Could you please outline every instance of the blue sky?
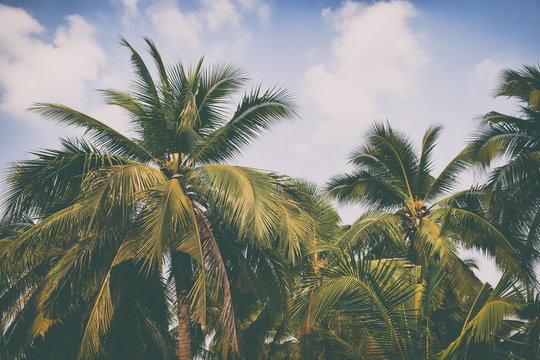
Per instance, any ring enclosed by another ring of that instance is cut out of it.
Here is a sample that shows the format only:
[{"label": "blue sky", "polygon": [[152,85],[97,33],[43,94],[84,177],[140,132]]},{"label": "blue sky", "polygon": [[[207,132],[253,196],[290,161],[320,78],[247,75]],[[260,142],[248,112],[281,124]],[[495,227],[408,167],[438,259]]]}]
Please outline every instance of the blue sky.
[{"label": "blue sky", "polygon": [[[439,169],[458,153],[470,135],[475,118],[491,110],[511,112],[517,108],[510,100],[491,98],[501,68],[539,63],[538,20],[540,16],[540,0],[495,1],[340,1],[210,0],[194,1],[168,0],[28,1],[0,0],[0,168],[5,169],[9,163],[28,156],[29,150],[56,146],[58,137],[76,133],[72,130],[55,127],[24,110],[35,101],[60,102],[94,115],[117,129],[128,132],[129,128],[122,113],[103,104],[94,89],[103,88],[128,89],[130,76],[129,58],[126,51],[118,46],[118,36],[122,35],[143,53],[142,36],[149,36],[155,41],[165,59],[193,63],[204,53],[206,63],[224,61],[242,65],[256,84],[285,86],[294,94],[301,109],[301,118],[276,128],[247,150],[238,163],[304,178],[323,184],[331,175],[348,170],[346,156],[361,140],[361,133],[373,121],[389,120],[392,125],[419,139],[430,124],[441,124],[446,127],[437,152],[437,165]],[[341,212],[346,222],[352,221],[360,211],[354,208],[342,208]],[[490,278],[492,271],[488,265],[482,265],[483,278]],[[475,178],[466,176],[461,186],[468,186]]]}]

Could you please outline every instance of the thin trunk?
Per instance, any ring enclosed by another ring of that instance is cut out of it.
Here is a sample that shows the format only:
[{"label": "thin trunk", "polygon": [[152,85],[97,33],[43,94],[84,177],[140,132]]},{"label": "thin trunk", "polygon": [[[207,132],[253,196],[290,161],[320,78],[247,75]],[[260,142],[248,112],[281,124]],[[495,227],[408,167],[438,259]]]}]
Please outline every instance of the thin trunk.
[{"label": "thin trunk", "polygon": [[174,273],[177,300],[178,338],[178,350],[179,360],[192,360],[191,339],[190,303],[189,302],[188,295],[191,288],[190,276],[191,272],[191,264],[189,255],[178,253],[172,255],[172,265]]}]

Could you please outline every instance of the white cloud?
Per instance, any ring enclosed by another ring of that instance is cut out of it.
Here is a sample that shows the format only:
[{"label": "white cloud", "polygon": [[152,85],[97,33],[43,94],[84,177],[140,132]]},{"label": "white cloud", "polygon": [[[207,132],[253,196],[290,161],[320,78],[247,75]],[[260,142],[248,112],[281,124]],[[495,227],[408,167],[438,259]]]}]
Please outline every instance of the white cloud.
[{"label": "white cloud", "polygon": [[486,94],[491,93],[496,86],[498,81],[500,72],[507,66],[507,63],[502,63],[494,60],[490,58],[485,58],[479,63],[475,66],[473,71],[469,77],[469,87],[471,91],[480,91]]},{"label": "white cloud", "polygon": [[175,0],[158,0],[146,9],[153,25],[160,35],[170,42],[186,51],[186,47],[194,53],[199,52],[204,49],[206,53],[210,52],[215,55],[222,56],[232,52],[236,49],[246,46],[251,38],[251,31],[246,21],[249,16],[255,15],[261,23],[268,25],[271,18],[271,7],[262,0],[202,0],[197,8],[190,8],[182,6]]},{"label": "white cloud", "polygon": [[203,25],[202,21],[198,15],[194,13],[190,13],[182,12],[175,1],[163,1],[153,5],[147,11],[151,21],[160,34],[162,34],[169,41],[181,47],[186,46],[194,50],[199,45],[200,41],[199,32],[203,29]]},{"label": "white cloud", "polygon": [[263,4],[258,8],[257,13],[257,15],[260,22],[264,25],[268,25],[272,22],[271,21],[272,14],[270,6],[267,4]]},{"label": "white cloud", "polygon": [[306,73],[306,93],[314,102],[326,120],[318,124],[318,128],[314,136],[314,141],[321,143],[330,142],[339,134],[347,133],[356,135],[365,125],[381,115],[379,102],[389,98],[410,96],[416,71],[428,60],[421,46],[421,35],[414,32],[408,22],[419,14],[412,4],[404,1],[378,2],[368,5],[347,0],[342,7],[334,11],[327,9],[323,11],[323,17],[333,25],[337,33],[332,43],[332,49],[329,60],[312,67]]},{"label": "white cloud", "polygon": [[245,10],[252,11],[256,12],[258,20],[264,25],[269,25],[271,21],[272,11],[270,5],[263,0],[238,0],[239,5]]},{"label": "white cloud", "polygon": [[226,0],[203,0],[203,9],[201,14],[204,18],[210,30],[214,31],[217,30],[225,25],[227,25],[233,28],[237,28],[240,24],[241,14],[232,1]]},{"label": "white cloud", "polygon": [[138,6],[139,0],[112,0],[114,1],[121,4],[122,8],[123,6],[122,21],[123,25],[127,28],[131,28],[132,24],[132,20],[137,17],[139,11]]},{"label": "white cloud", "polygon": [[27,116],[25,109],[34,102],[45,101],[52,101],[65,103],[75,107],[82,107],[85,103],[86,83],[97,79],[100,69],[104,66],[106,57],[95,38],[96,29],[81,16],[73,15],[66,17],[67,25],[58,27],[51,41],[46,40],[44,28],[24,10],[16,8],[0,5],[0,78],[0,86],[2,93],[0,109],[19,116]]},{"label": "white cloud", "polygon": [[125,13],[125,15],[131,16],[135,16],[137,14],[138,8],[137,9],[138,0],[120,0],[122,3],[124,7]]}]

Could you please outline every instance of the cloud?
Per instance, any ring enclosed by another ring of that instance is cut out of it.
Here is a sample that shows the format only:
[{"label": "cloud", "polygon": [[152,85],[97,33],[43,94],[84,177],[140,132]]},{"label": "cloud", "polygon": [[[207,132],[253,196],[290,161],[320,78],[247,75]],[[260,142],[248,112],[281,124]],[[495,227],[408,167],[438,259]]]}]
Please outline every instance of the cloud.
[{"label": "cloud", "polygon": [[496,61],[490,58],[484,58],[480,63],[476,64],[473,71],[469,77],[469,91],[479,91],[487,95],[492,93],[496,86],[501,72],[504,68],[508,66],[508,64],[506,61],[505,63]]},{"label": "cloud", "polygon": [[137,17],[139,11],[138,6],[139,0],[111,0],[113,1],[120,4],[122,6],[123,10],[122,17],[122,21],[123,25],[127,28],[131,28],[132,24],[132,20]]},{"label": "cloud", "polygon": [[[182,6],[175,0],[160,0],[148,7],[146,11],[153,25],[160,35],[170,42],[185,50],[186,47],[194,53],[201,51],[204,45],[205,53],[209,51],[219,55],[224,55],[244,46],[251,40],[251,31],[245,20],[253,14],[265,25],[269,24],[271,17],[271,7],[262,0],[202,0],[197,8],[190,8]],[[221,41],[215,41],[217,36]]]},{"label": "cloud", "polygon": [[137,14],[138,10],[137,6],[138,2],[138,0],[120,0],[122,4],[124,7],[125,15],[130,16],[134,16]]},{"label": "cloud", "polygon": [[221,28],[225,25],[227,25],[233,28],[238,28],[240,24],[241,15],[234,3],[228,0],[203,0],[203,9],[201,14],[205,19],[210,30],[215,31]]},{"label": "cloud", "polygon": [[272,12],[270,6],[267,4],[263,4],[258,8],[257,13],[257,15],[260,22],[265,25],[269,25],[271,22]]},{"label": "cloud", "polygon": [[258,20],[264,25],[269,25],[271,22],[272,10],[269,4],[262,0],[238,0],[239,5],[246,10],[253,12],[256,12]]},{"label": "cloud", "polygon": [[325,119],[319,124],[312,140],[318,143],[330,143],[339,135],[347,133],[356,135],[365,125],[381,115],[381,101],[386,101],[390,98],[405,98],[411,94],[416,72],[426,63],[427,58],[421,46],[421,35],[414,32],[409,22],[419,14],[412,4],[404,1],[378,2],[368,5],[362,3],[347,1],[338,9],[334,11],[327,9],[321,14],[334,28],[337,34],[333,40],[329,59],[308,69],[305,78],[305,91]]},{"label": "cloud", "polygon": [[59,26],[50,41],[45,35],[45,29],[35,19],[22,9],[0,5],[0,83],[1,92],[0,109],[9,113],[23,117],[29,116],[25,109],[34,102],[45,101],[57,101],[81,108],[85,103],[85,95],[87,82],[96,80],[99,72],[105,64],[106,55],[95,39],[96,29],[81,16],[73,15],[66,17],[66,26]]},{"label": "cloud", "polygon": [[182,47],[186,46],[192,49],[198,48],[200,42],[200,38],[199,34],[203,27],[202,19],[197,14],[182,12],[175,1],[162,1],[146,9],[152,23],[158,31],[161,34],[170,42]]}]

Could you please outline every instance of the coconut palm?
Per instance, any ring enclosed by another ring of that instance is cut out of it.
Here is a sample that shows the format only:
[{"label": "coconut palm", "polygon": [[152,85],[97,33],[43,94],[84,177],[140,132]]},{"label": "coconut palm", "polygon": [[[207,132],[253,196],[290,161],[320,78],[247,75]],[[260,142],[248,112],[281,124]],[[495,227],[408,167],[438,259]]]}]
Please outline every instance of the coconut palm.
[{"label": "coconut palm", "polygon": [[325,265],[321,266],[316,273],[309,274],[302,280],[303,286],[293,301],[293,315],[302,318],[304,326],[300,339],[303,344],[303,358],[318,359],[412,359],[416,350],[413,339],[419,334],[407,325],[413,314],[406,306],[413,297],[415,288],[411,281],[407,271],[401,271],[399,262],[387,259],[370,261],[365,259],[355,260],[353,254],[335,252],[328,255]]},{"label": "coconut palm", "polygon": [[[224,163],[238,155],[243,148],[274,123],[295,116],[295,108],[288,93],[278,87],[263,91],[260,86],[245,94],[235,109],[228,103],[247,81],[242,71],[230,64],[204,68],[202,59],[192,68],[186,69],[179,63],[167,68],[153,42],[145,38],[149,53],[156,66],[159,78],[156,83],[141,57],[125,39],[120,42],[129,49],[136,77],[131,91],[101,90],[109,103],[127,111],[137,138],[129,138],[96,119],[63,105],[46,103],[35,104],[32,110],[57,123],[84,129],[89,140],[64,140],[64,149],[37,152],[38,159],[14,164],[9,178],[5,218],[13,221],[26,215],[38,223],[12,240],[2,256],[2,285],[8,290],[39,267],[42,272],[29,286],[18,289],[21,298],[3,315],[4,326],[20,331],[24,335],[8,337],[7,343],[25,336],[32,342],[69,317],[83,316],[82,332],[74,337],[79,358],[96,358],[107,349],[106,338],[122,331],[113,331],[115,316],[139,314],[141,329],[163,329],[163,311],[156,317],[151,313],[152,303],[164,304],[170,296],[176,312],[177,355],[181,359],[191,359],[194,353],[192,330],[205,323],[208,308],[206,302],[221,302],[220,328],[227,340],[222,343],[237,351],[236,326],[228,273],[213,229],[225,225],[236,231],[239,238],[262,250],[280,246],[287,250],[288,259],[293,262],[300,256],[302,243],[313,221],[288,194],[282,178],[273,174]],[[125,275],[135,284],[148,284],[142,294],[126,290],[122,283]],[[132,311],[123,306],[133,298]],[[164,344],[167,339],[156,339],[157,344]]]},{"label": "coconut palm", "polygon": [[[37,243],[24,243],[19,240],[35,226],[34,222],[42,221],[74,202],[81,191],[82,177],[93,169],[125,163],[128,159],[101,153],[84,141],[64,139],[60,150],[43,150],[35,154],[37,158],[19,163],[13,167],[10,180],[12,199],[24,200],[16,203],[18,207],[4,223],[1,234],[6,252],[1,259],[0,265],[2,269],[0,302],[2,311],[2,328],[12,355],[39,359],[76,358],[83,334],[81,330],[86,324],[82,319],[88,317],[87,311],[92,305],[104,277],[108,278],[108,284],[124,311],[116,312],[111,320],[110,335],[121,333],[119,339],[140,339],[129,346],[116,345],[112,349],[110,339],[105,340],[106,345],[102,352],[112,354],[117,357],[146,358],[157,352],[170,353],[168,330],[169,313],[165,297],[148,295],[163,292],[160,282],[150,278],[142,278],[127,260],[113,270],[106,266],[112,257],[97,237],[79,238],[75,244],[73,234],[70,241],[54,241],[42,247],[38,238],[31,239]],[[38,306],[46,291],[52,292],[57,299],[53,306]],[[16,191],[27,196],[16,198]],[[67,240],[60,232],[57,239]],[[69,267],[69,261],[75,261],[75,267]],[[133,296],[139,291],[147,296]],[[88,277],[82,278],[81,272],[87,272]],[[117,241],[115,236],[107,240]],[[119,350],[129,351],[122,355]],[[58,283],[51,286],[53,280]]]},{"label": "coconut palm", "polygon": [[389,124],[373,124],[366,137],[367,143],[354,151],[349,160],[356,167],[352,173],[336,176],[329,181],[328,190],[331,196],[344,203],[356,203],[368,206],[370,210],[355,222],[351,227],[335,244],[340,247],[355,246],[362,252],[362,256],[373,256],[377,258],[394,257],[405,258],[426,270],[432,261],[440,261],[447,274],[454,277],[454,288],[478,286],[477,281],[468,267],[457,255],[458,246],[480,249],[495,256],[497,264],[502,268],[519,273],[528,270],[520,268],[517,255],[522,243],[514,242],[490,222],[479,196],[474,188],[457,194],[451,194],[456,186],[460,172],[469,165],[469,148],[465,149],[448,164],[436,178],[433,174],[433,151],[442,127],[430,127],[423,137],[420,153],[415,153],[412,143],[407,137],[391,128]]},{"label": "coconut palm", "polygon": [[502,73],[499,85],[494,96],[504,96],[518,100],[520,104],[518,115],[508,115],[493,111],[482,117],[470,146],[475,164],[485,169],[498,159],[503,159],[505,163],[492,169],[484,189],[486,201],[495,220],[510,233],[526,245],[521,255],[524,265],[534,269],[535,262],[540,258],[540,154],[540,69],[536,66],[525,66],[520,70],[505,69]]},{"label": "coconut palm", "polygon": [[440,354],[440,359],[458,359],[471,358],[475,359],[492,358],[503,355],[494,340],[503,333],[504,327],[509,325],[512,317],[516,316],[518,312],[524,305],[523,290],[511,275],[505,274],[494,288],[485,282],[475,295],[469,299],[468,311],[463,314],[462,327],[458,337]]},{"label": "coconut palm", "polygon": [[235,239],[238,237],[237,232],[229,227],[214,227],[215,234],[224,245],[221,253],[228,266],[232,297],[235,301],[235,316],[237,320],[237,335],[239,346],[239,354],[224,353],[223,342],[226,338],[218,331],[210,343],[206,358],[213,359],[237,358],[242,359],[290,359],[298,354],[297,330],[299,326],[289,315],[291,294],[315,260],[312,252],[321,243],[328,242],[338,229],[337,222],[339,218],[330,205],[326,197],[321,194],[315,185],[295,180],[288,180],[286,190],[289,195],[308,214],[315,220],[308,239],[304,244],[303,258],[299,261],[290,262],[289,247],[278,246],[273,249],[261,249],[249,243],[238,244]]},{"label": "coconut palm", "polygon": [[[357,259],[354,252],[331,251],[327,256],[327,261],[319,270],[304,277],[301,288],[294,299],[294,315],[304,319],[307,325],[301,341],[304,349],[304,358],[319,359],[470,359],[497,358],[511,353],[501,341],[513,328],[514,340],[519,340],[514,318],[520,314],[524,304],[523,291],[513,277],[505,275],[494,289],[486,282],[462,299],[455,299],[454,308],[449,308],[448,296],[453,296],[447,286],[442,266],[432,263],[421,283],[410,275],[411,265],[401,259]],[[448,318],[441,322],[443,315]]]}]

